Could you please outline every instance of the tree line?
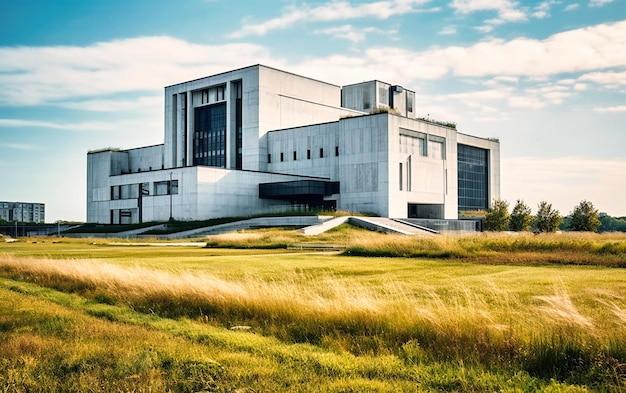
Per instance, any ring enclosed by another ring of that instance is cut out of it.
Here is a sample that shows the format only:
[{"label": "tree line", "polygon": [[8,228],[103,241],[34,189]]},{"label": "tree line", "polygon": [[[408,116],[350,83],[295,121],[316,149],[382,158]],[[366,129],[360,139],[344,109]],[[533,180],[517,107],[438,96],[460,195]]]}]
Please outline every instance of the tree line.
[{"label": "tree line", "polygon": [[553,232],[560,230],[596,232],[621,231],[626,232],[626,217],[616,218],[599,212],[590,201],[584,200],[577,204],[568,216],[561,216],[560,212],[552,207],[550,203],[542,200],[538,205],[537,213],[533,215],[530,207],[525,204],[523,200],[518,200],[509,214],[509,203],[504,200],[494,200],[491,207],[487,210],[484,221],[484,229],[488,231],[516,231]]}]

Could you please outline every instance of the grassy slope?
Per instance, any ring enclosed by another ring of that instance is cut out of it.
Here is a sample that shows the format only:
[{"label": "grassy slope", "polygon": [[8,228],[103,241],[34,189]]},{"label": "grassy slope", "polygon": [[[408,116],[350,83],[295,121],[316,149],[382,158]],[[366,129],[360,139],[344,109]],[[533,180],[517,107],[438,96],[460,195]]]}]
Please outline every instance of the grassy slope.
[{"label": "grassy slope", "polygon": [[[625,337],[626,275],[622,269],[588,266],[545,266],[477,264],[445,259],[368,258],[302,254],[275,254],[268,258],[267,251],[93,245],[84,241],[51,244],[50,242],[0,244],[0,262],[15,269],[27,255],[38,258],[40,262],[26,261],[27,268],[48,269],[46,274],[22,275],[22,278],[82,294],[70,295],[5,278],[0,286],[2,302],[0,317],[0,355],[9,347],[11,356],[0,356],[1,375],[37,380],[49,374],[48,387],[84,381],[106,381],[106,386],[124,390],[153,386],[153,391],[189,391],[198,390],[233,391],[237,388],[285,391],[486,391],[519,388],[523,391],[576,391],[572,384],[587,384],[589,388],[619,391],[624,388],[624,365],[607,362],[607,354],[624,356],[624,342],[612,338]],[[520,371],[519,364],[497,357],[510,352],[493,352],[489,345],[502,349],[507,337],[517,339],[516,356],[534,357],[534,367],[541,368],[552,356],[565,361],[591,346],[590,354],[605,356],[594,362],[581,355],[576,359],[590,361],[584,373],[570,374],[532,368],[533,363],[524,363],[526,371]],[[51,280],[50,266],[58,266],[61,259],[62,271],[95,285],[96,291]],[[138,311],[165,304],[164,314],[171,313],[175,320],[129,311],[128,304]],[[260,335],[223,329],[236,324],[249,324]],[[194,302],[163,303],[176,295],[181,299],[195,298]],[[174,342],[179,347],[160,349],[158,342]],[[117,335],[119,329],[134,326],[133,334]],[[88,364],[106,362],[101,373]],[[102,335],[82,333],[94,325]],[[73,362],[56,364],[54,359],[69,357]],[[12,386],[10,379],[0,379],[0,387]],[[120,347],[111,354],[103,355],[110,346]],[[550,381],[551,373],[565,382]],[[317,345],[292,343],[307,340]],[[116,346],[124,338],[129,345]],[[209,305],[219,306],[212,314]],[[98,258],[94,264],[84,258]],[[207,285],[219,290],[207,292]]]}]

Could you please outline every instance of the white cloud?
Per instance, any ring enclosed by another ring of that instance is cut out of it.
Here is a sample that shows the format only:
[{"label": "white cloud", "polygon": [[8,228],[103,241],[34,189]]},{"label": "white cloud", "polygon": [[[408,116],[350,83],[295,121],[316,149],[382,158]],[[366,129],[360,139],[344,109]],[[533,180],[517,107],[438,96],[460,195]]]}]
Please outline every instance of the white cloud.
[{"label": "white cloud", "polygon": [[299,22],[324,22],[365,18],[387,19],[393,16],[422,11],[419,7],[431,0],[388,0],[354,5],[348,2],[339,0],[312,6],[305,3],[299,7],[293,6],[285,8],[281,16],[257,24],[251,23],[246,25],[238,31],[230,34],[230,38],[240,38],[252,35],[264,35],[273,30],[288,28]]},{"label": "white cloud", "polygon": [[519,83],[519,77],[511,76],[496,76],[498,77],[494,77],[493,80],[499,82],[511,83],[515,84]]},{"label": "white cloud", "polygon": [[572,11],[578,9],[580,5],[575,3],[574,4],[570,4],[565,7],[564,10],[565,11],[567,12]]},{"label": "white cloud", "polygon": [[14,143],[0,143],[0,148],[2,148],[14,150],[37,150],[40,148],[37,146],[28,144]]},{"label": "white cloud", "polygon": [[485,41],[466,47],[450,47],[433,49],[420,54],[420,60],[428,64],[436,63],[440,65],[449,64],[450,71],[458,75],[467,76],[502,75],[519,75],[540,76],[624,66],[626,65],[626,20],[615,23],[598,25],[564,32],[553,35],[544,40],[517,38],[510,41],[496,40]]},{"label": "white cloud", "polygon": [[497,12],[497,17],[485,20],[482,26],[475,27],[475,30],[485,34],[493,31],[494,27],[507,23],[525,22],[528,18],[525,11],[518,8],[518,3],[507,0],[454,0],[450,5],[458,13],[464,15],[479,11],[492,11]]},{"label": "white cloud", "polygon": [[551,0],[547,0],[540,3],[536,6],[534,8],[533,17],[537,18],[538,19],[542,19],[550,16],[550,10],[552,6],[553,5],[561,3],[559,2],[561,1]]},{"label": "white cloud", "polygon": [[502,183],[501,190],[503,199],[510,201],[522,199],[536,212],[536,206],[542,199],[552,204],[563,215],[567,215],[583,199],[591,201],[598,210],[614,215],[624,215],[623,195],[626,191],[626,160],[594,159],[575,157],[555,158],[533,157],[525,157],[513,158],[503,157],[501,163]]},{"label": "white cloud", "polygon": [[626,112],[626,105],[622,105],[620,106],[602,107],[598,107],[594,108],[595,113],[596,112],[605,113]]},{"label": "white cloud", "polygon": [[335,27],[324,29],[315,30],[314,33],[317,34],[324,34],[333,36],[336,38],[345,39],[355,43],[363,41],[368,33],[376,33],[380,35],[386,34],[391,35],[397,33],[397,30],[387,31],[372,27],[364,28],[356,28],[351,25],[342,25],[344,26]]},{"label": "white cloud", "polygon": [[601,7],[614,1],[615,0],[590,0],[589,5],[589,7]]},{"label": "white cloud", "polygon": [[611,71],[612,72],[595,72],[582,75],[579,79],[581,81],[588,81],[596,83],[602,85],[606,88],[613,89],[617,89],[626,86],[626,71],[615,72]]},{"label": "white cloud", "polygon": [[457,30],[455,26],[447,26],[443,28],[436,34],[441,35],[455,35],[457,32]]},{"label": "white cloud", "polygon": [[[520,38],[507,41],[494,39],[467,46],[436,47],[422,51],[415,51],[391,46],[370,48],[360,54],[340,54],[323,57],[309,57],[298,63],[290,63],[275,57],[264,46],[249,44],[201,45],[167,37],[148,37],[99,43],[84,47],[67,46],[45,47],[0,47],[0,105],[10,106],[48,104],[94,111],[116,111],[125,107],[148,110],[149,105],[161,106],[156,97],[161,97],[162,87],[235,68],[260,63],[338,84],[346,84],[364,80],[377,79],[409,86],[423,80],[431,80],[454,76],[470,79],[487,77],[508,78],[514,83],[522,76],[522,83],[548,81],[550,76],[566,73],[588,72],[579,81],[620,85],[626,84],[626,72],[608,70],[626,66],[626,21],[604,24],[558,33],[543,40]],[[130,99],[124,96],[128,91],[143,98]],[[516,105],[528,106],[529,99],[515,101]]]},{"label": "white cloud", "polygon": [[163,86],[220,72],[226,69],[260,63],[278,63],[271,59],[266,48],[258,45],[248,44],[200,45],[169,37],[145,37],[98,43],[87,47],[66,46],[42,47],[0,47],[0,105],[32,105],[55,102],[77,97],[91,97],[106,94],[143,91],[160,92]]}]

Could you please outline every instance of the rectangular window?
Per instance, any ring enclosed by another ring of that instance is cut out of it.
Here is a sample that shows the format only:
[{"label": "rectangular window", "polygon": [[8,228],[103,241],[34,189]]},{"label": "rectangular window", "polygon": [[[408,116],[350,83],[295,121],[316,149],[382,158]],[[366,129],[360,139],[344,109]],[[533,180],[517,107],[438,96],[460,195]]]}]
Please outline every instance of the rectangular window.
[{"label": "rectangular window", "polygon": [[403,172],[402,163],[399,163],[399,190],[402,191],[403,187]]},{"label": "rectangular window", "polygon": [[309,150],[311,149],[307,150],[307,159],[311,159],[311,150]]},{"label": "rectangular window", "polygon": [[458,185],[458,206],[459,210],[479,210],[488,208],[489,204],[489,180],[488,176],[489,172],[489,152],[488,150],[466,145],[458,144],[457,149]]},{"label": "rectangular window", "polygon": [[199,165],[225,168],[226,164],[226,156],[225,152],[226,146],[226,128],[227,124],[226,117],[226,103],[212,105],[195,108],[194,117],[195,115],[194,128],[194,165]]},{"label": "rectangular window", "polygon": [[294,161],[297,160],[297,153],[295,150],[293,153],[293,159]]},{"label": "rectangular window", "polygon": [[411,156],[409,156],[407,162],[407,191],[412,191],[412,178],[411,180],[412,174],[412,167]]},{"label": "rectangular window", "polygon": [[388,105],[390,104],[389,99],[388,88],[385,86],[379,86],[379,103],[383,104],[384,105]]},{"label": "rectangular window", "polygon": [[339,148],[337,145],[335,148],[335,156],[339,156]]},{"label": "rectangular window", "polygon": [[443,144],[439,142],[429,141],[428,144],[428,149],[430,158],[437,159],[444,159],[443,152]]},{"label": "rectangular window", "polygon": [[231,85],[234,90],[235,96],[235,125],[236,131],[235,140],[236,162],[236,169],[242,169],[243,158],[242,157],[243,134],[242,127],[242,122],[243,118],[242,113],[242,81],[236,81]]},{"label": "rectangular window", "polygon": [[120,198],[120,187],[116,185],[117,186],[111,186],[111,200],[119,200]]},{"label": "rectangular window", "polygon": [[171,181],[163,181],[154,183],[154,195],[178,195],[178,180],[173,180]]},{"label": "rectangular window", "polygon": [[160,182],[155,182],[154,185],[154,195],[168,195],[169,184],[169,181],[162,181]]},{"label": "rectangular window", "polygon": [[323,148],[320,148],[320,158],[323,158],[324,157],[324,153]]},{"label": "rectangular window", "polygon": [[284,156],[282,152],[280,154],[280,161],[283,162],[284,160]]},{"label": "rectangular window", "polygon": [[271,163],[271,154],[268,154],[267,158],[267,162],[270,163]]},{"label": "rectangular window", "polygon": [[150,194],[150,183],[146,182],[145,183],[141,183],[140,188],[141,186],[141,195],[144,196],[149,196]]},{"label": "rectangular window", "polygon": [[369,90],[365,89],[363,91],[363,109],[366,110],[367,110],[371,108],[371,103],[370,94]]}]

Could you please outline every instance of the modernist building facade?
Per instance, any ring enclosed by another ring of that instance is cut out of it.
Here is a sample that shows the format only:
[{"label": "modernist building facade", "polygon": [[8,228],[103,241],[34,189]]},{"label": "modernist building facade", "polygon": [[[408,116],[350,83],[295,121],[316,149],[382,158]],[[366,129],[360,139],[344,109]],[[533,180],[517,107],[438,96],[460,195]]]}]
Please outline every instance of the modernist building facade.
[{"label": "modernist building facade", "polygon": [[497,141],[458,133],[454,127],[416,118],[415,93],[398,85],[372,81],[342,87],[260,65],[256,65],[170,86],[165,88],[165,136],[163,144],[128,150],[107,149],[88,153],[87,196],[87,221],[99,223],[130,223],[169,220],[196,220],[232,216],[244,216],[309,208],[331,209],[375,214],[386,217],[456,219],[460,210],[487,209],[491,200],[499,198],[500,180],[499,145]]},{"label": "modernist building facade", "polygon": [[0,220],[12,223],[14,222],[23,223],[45,223],[45,204],[41,203],[19,202],[0,201]]}]

